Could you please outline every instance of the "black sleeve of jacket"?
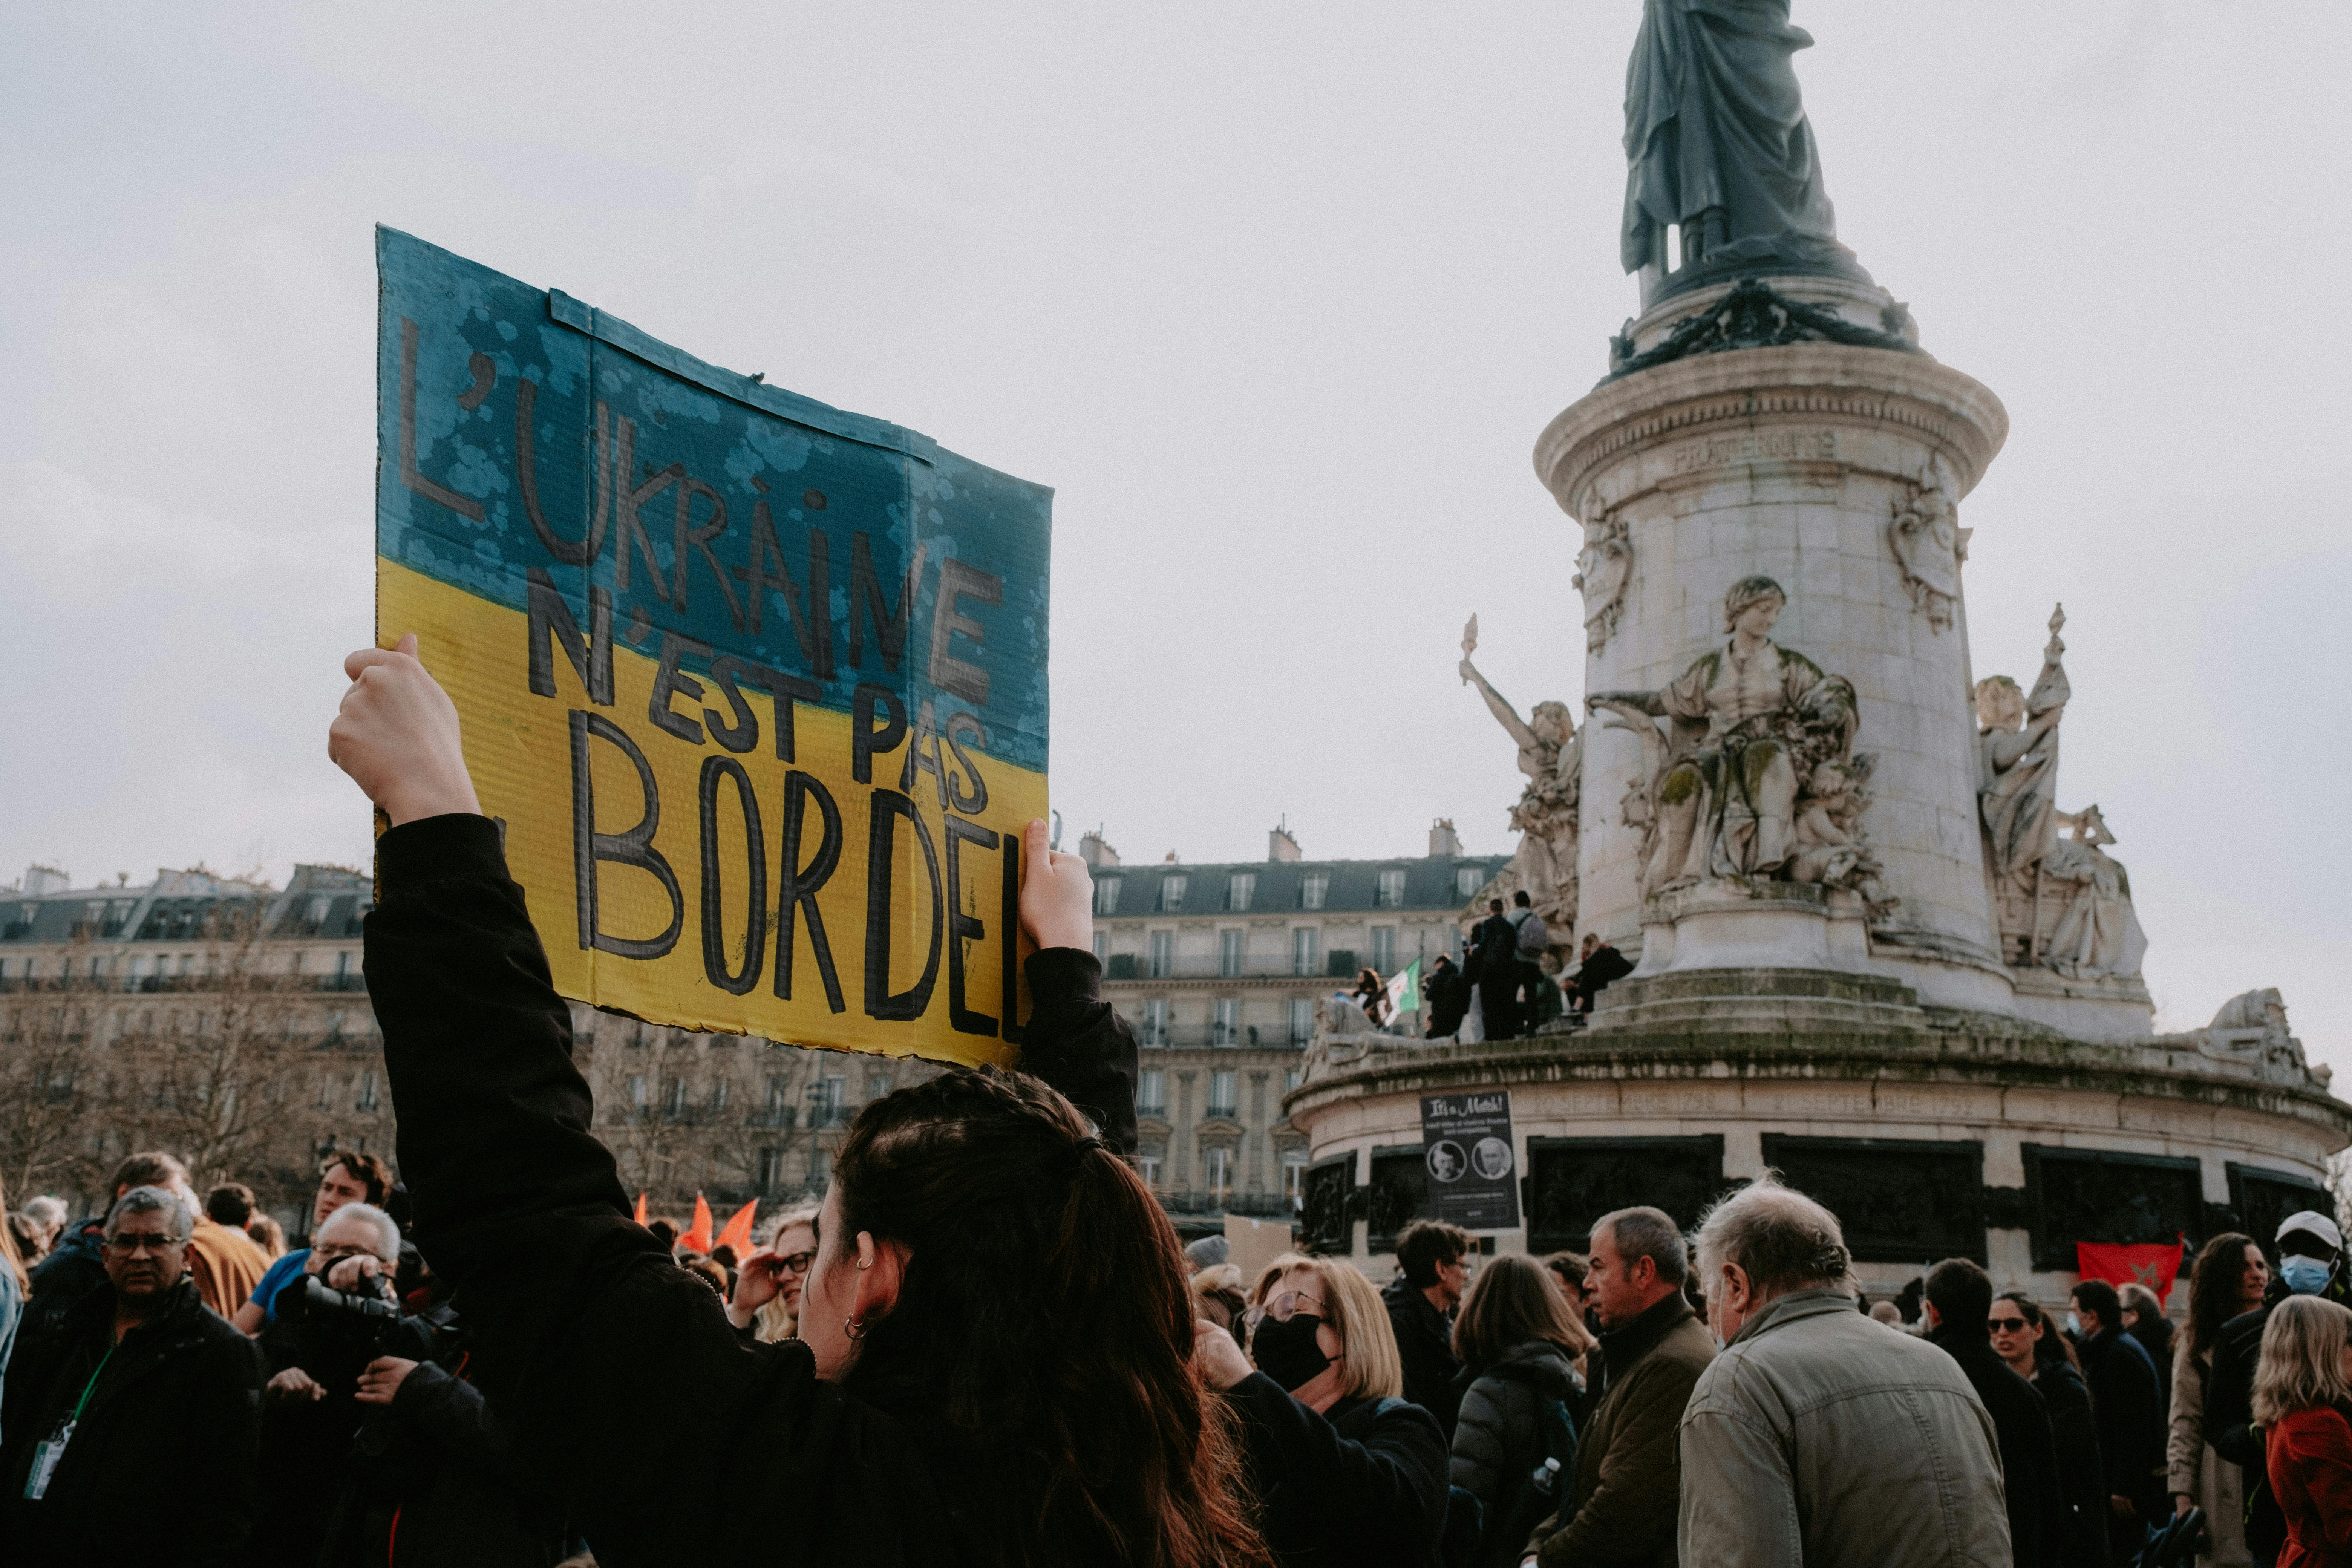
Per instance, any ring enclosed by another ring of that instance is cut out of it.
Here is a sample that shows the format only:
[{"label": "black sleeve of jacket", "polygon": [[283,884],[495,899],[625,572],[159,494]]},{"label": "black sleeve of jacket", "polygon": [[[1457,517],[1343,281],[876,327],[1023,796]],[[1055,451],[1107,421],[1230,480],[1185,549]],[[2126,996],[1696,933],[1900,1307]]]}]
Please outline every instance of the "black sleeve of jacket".
[{"label": "black sleeve of jacket", "polygon": [[1139,1144],[1134,1098],[1139,1069],[1137,1046],[1130,1027],[1099,994],[1100,966],[1090,952],[1058,947],[1031,953],[1025,964],[1033,1008],[1018,1065],[1021,1069],[1045,1080],[1066,1097],[1096,1124],[1102,1141],[1122,1157],[1133,1154]]},{"label": "black sleeve of jacket", "polygon": [[503,1484],[511,1484],[512,1453],[478,1388],[427,1362],[415,1366],[402,1382],[393,1399],[393,1413],[430,1442],[440,1458],[485,1473]]},{"label": "black sleeve of jacket", "polygon": [[184,1451],[189,1469],[189,1510],[174,1522],[173,1539],[182,1553],[176,1560],[197,1568],[224,1568],[245,1562],[245,1549],[256,1520],[264,1363],[257,1346],[233,1331],[207,1342],[200,1352],[207,1366],[205,1396],[217,1412],[217,1418],[203,1422],[200,1435],[191,1430]]},{"label": "black sleeve of jacket", "polygon": [[2266,1474],[2266,1447],[2252,1425],[2251,1388],[2260,1344],[2262,1320],[2256,1318],[2251,1333],[2245,1327],[2247,1315],[2225,1324],[2214,1351],[2203,1416],[2205,1439],[2222,1458],[2247,1469],[2250,1478]]},{"label": "black sleeve of jacket", "polygon": [[743,1346],[708,1286],[675,1267],[656,1237],[634,1224],[610,1154],[593,1135],[591,1091],[572,1063],[569,1006],[556,994],[520,889],[506,873],[495,825],[481,816],[442,816],[394,827],[378,841],[378,905],[366,920],[366,973],[399,1121],[398,1156],[416,1208],[416,1241],[436,1272],[464,1291],[480,1385],[525,1473],[564,1509],[608,1564],[667,1562],[675,1547],[674,1498],[704,1494],[740,1499],[747,1517],[795,1520],[793,1562],[905,1562],[944,1526],[927,1482],[892,1424],[816,1380],[806,1346]]},{"label": "black sleeve of jacket", "polygon": [[[1319,1503],[1333,1531],[1344,1531],[1346,1540],[1327,1536],[1335,1561],[1425,1559],[1435,1551],[1444,1522],[1448,1499],[1448,1451],[1433,1418],[1415,1405],[1400,1405],[1380,1419],[1361,1443],[1345,1438],[1320,1415],[1306,1407],[1264,1373],[1254,1373],[1227,1392],[1241,1410],[1251,1466],[1264,1493],[1281,1484]],[[1418,1552],[1398,1554],[1394,1544],[1401,1542],[1423,1542]],[[1358,1550],[1342,1550],[1353,1540]]]}]

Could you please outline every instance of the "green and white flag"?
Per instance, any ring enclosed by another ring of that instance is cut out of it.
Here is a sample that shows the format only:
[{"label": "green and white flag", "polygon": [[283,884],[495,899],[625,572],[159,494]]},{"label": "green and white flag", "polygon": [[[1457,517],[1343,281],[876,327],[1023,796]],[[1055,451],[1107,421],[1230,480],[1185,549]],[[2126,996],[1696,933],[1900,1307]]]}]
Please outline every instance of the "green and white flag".
[{"label": "green and white flag", "polygon": [[1422,1007],[1421,988],[1421,962],[1417,959],[1386,983],[1386,995],[1390,1017],[1393,1018],[1403,1012],[1416,1012]]}]

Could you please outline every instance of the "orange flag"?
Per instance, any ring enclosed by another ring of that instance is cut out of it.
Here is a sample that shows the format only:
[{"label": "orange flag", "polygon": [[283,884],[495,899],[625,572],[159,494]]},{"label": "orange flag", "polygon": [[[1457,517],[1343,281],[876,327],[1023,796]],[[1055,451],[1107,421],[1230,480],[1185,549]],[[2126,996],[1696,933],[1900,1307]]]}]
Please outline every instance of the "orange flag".
[{"label": "orange flag", "polygon": [[731,1247],[738,1263],[749,1257],[753,1249],[752,1234],[758,1201],[755,1197],[737,1211],[717,1236],[713,1244],[713,1251],[721,1245]]},{"label": "orange flag", "polygon": [[696,1199],[691,1224],[688,1231],[678,1237],[676,1245],[678,1249],[706,1254],[710,1250],[712,1216],[705,1198],[698,1193]]},{"label": "orange flag", "polygon": [[641,1226],[645,1225],[647,1217],[646,1207],[646,1194],[641,1190],[635,1201],[633,1215],[634,1222]]}]

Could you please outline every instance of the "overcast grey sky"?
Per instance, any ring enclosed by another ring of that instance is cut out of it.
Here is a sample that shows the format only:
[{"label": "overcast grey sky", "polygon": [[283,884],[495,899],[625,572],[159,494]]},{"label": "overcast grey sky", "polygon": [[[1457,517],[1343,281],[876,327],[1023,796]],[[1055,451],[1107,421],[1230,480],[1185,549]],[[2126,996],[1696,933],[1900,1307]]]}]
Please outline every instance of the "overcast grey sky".
[{"label": "overcast grey sky", "polygon": [[[1144,6],[18,5],[1,70],[0,300],[0,880],[46,860],[87,881],[206,861],[218,869],[367,858],[367,814],[322,751],[343,652],[371,637],[374,291],[370,226],[387,222],[540,286],[556,286],[711,360],[926,434],[1055,490],[1053,784],[1071,831],[1100,822],[1129,859],[1255,858],[1282,814],[1316,857],[1417,853],[1433,816],[1452,816],[1474,850],[1503,851],[1518,784],[1509,744],[1453,672],[1463,620],[1481,616],[1481,665],[1516,703],[1580,695],[1572,530],[1531,474],[1536,434],[1597,379],[1634,289],[1616,269],[1622,71],[1639,3]],[[2196,1026],[2236,991],[2276,984],[2315,1057],[2352,1067],[2345,639],[2352,329],[2342,295],[2352,9],[2335,0],[2217,7],[2135,0],[1797,0],[1820,45],[1798,61],[1843,238],[1916,312],[1930,352],[1990,384],[2012,415],[2010,445],[1964,510],[1975,668],[2032,679],[2053,601],[2065,602],[2071,678],[2060,804],[2102,805],[2133,879],[2162,1027]]]}]

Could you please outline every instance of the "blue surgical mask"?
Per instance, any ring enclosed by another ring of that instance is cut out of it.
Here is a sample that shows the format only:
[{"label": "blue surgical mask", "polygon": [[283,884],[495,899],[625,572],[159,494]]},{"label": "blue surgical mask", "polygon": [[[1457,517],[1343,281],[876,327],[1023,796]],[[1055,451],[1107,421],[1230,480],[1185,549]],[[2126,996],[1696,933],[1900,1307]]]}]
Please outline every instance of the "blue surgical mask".
[{"label": "blue surgical mask", "polygon": [[2079,1337],[2081,1333],[2081,1324],[2077,1314],[2070,1310],[2066,1317],[2064,1325],[2066,1331],[2069,1335]]},{"label": "blue surgical mask", "polygon": [[2318,1259],[2299,1256],[2292,1256],[2282,1259],[2278,1273],[2289,1290],[2299,1295],[2316,1295],[2325,1287],[2332,1272],[2331,1265]]}]

